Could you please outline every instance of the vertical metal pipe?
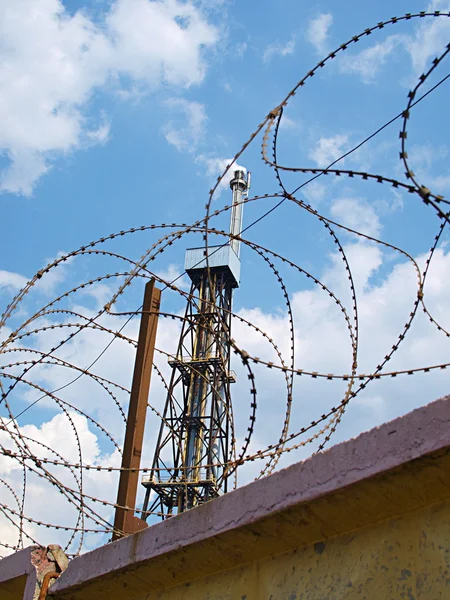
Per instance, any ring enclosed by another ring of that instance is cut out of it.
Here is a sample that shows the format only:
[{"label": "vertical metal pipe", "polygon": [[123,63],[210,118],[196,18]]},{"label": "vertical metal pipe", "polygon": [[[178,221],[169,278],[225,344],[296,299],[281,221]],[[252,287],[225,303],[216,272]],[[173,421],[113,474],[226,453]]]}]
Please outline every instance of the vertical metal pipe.
[{"label": "vertical metal pipe", "polygon": [[246,180],[244,171],[240,170],[235,170],[233,179],[230,182],[230,187],[232,191],[232,204],[230,228],[230,235],[231,239],[230,246],[239,258],[240,250],[240,242],[235,237],[240,235],[242,231],[243,207],[244,206],[242,202],[244,193],[248,192],[249,186],[249,179]]}]

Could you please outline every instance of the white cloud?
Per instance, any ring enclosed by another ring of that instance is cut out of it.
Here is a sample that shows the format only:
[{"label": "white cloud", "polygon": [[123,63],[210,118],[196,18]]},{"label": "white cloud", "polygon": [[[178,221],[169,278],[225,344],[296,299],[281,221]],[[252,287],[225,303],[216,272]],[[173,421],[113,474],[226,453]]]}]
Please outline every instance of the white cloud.
[{"label": "white cloud", "polygon": [[105,144],[109,139],[111,127],[111,123],[105,120],[103,123],[99,124],[97,128],[93,130],[87,132],[87,138],[92,141],[93,144]]},{"label": "white cloud", "polygon": [[[383,254],[380,246],[363,240],[360,240],[343,245],[351,269],[357,297],[359,302],[364,299],[364,294],[370,287],[370,280],[376,273],[383,263]],[[350,291],[349,282],[345,271],[345,267],[340,254],[335,253],[330,256],[331,265],[323,271],[321,278],[334,292],[343,301],[345,306],[350,307]]]},{"label": "white cloud", "polygon": [[[450,32],[450,23],[448,18],[444,17],[422,19],[414,27],[412,33],[404,34],[391,34],[381,41],[355,54],[344,53],[340,58],[340,68],[342,72],[358,74],[365,83],[371,83],[382,68],[398,49],[405,51],[411,60],[412,68],[412,77],[406,77],[405,85],[415,85],[418,75],[426,71],[431,65],[431,60],[443,53],[447,45]],[[450,3],[446,0],[433,0],[426,9],[428,13],[436,10],[445,11],[450,10]]]},{"label": "white cloud", "polygon": [[93,143],[104,143],[108,136],[109,127],[104,117],[97,124],[86,114],[93,90],[113,86],[126,90],[153,91],[162,85],[184,88],[201,83],[205,75],[204,49],[215,44],[218,39],[218,30],[209,23],[192,1],[166,0],[155,2],[144,0],[115,0],[101,19],[92,20],[80,11],[70,16],[60,0],[18,0],[12,3],[7,0],[0,0],[0,24],[2,75],[0,83],[0,118],[3,124],[0,134],[0,152],[9,159],[10,164],[0,175],[0,190],[29,195],[41,176],[50,169],[54,161],[72,151]]},{"label": "white cloud", "polygon": [[[120,456],[112,443],[93,421],[73,410],[66,415],[52,398],[47,396],[31,407],[30,403],[42,396],[42,392],[22,384],[9,397],[11,409],[15,415],[26,406],[30,408],[18,419],[21,433],[32,439],[26,442],[36,457],[61,460],[57,455],[37,444],[41,442],[49,446],[71,463],[80,463],[79,450],[84,464],[116,467],[120,465]],[[24,368],[4,367],[14,361],[35,360],[39,355],[28,352],[25,348],[43,352],[52,350],[52,356],[84,369],[100,356],[111,339],[111,333],[87,328],[58,348],[60,341],[75,331],[73,327],[59,328],[79,320],[72,315],[54,314],[33,320],[27,331],[44,326],[52,327],[37,335],[31,334],[14,345],[19,352],[0,354],[0,384],[8,386],[11,380],[4,377],[5,371],[9,374],[22,373]],[[85,376],[78,379],[80,372],[57,364],[42,363],[34,366],[27,379],[49,391],[68,386],[54,392],[61,400],[71,403],[99,423],[121,444],[124,433],[124,422],[113,399],[102,386]],[[28,471],[25,507],[23,513],[42,522],[76,527],[78,510],[48,480]],[[108,349],[107,357],[96,362],[91,371],[129,389],[131,385],[135,347],[118,339]],[[109,301],[118,282],[113,279],[87,286],[68,299],[59,301],[54,308],[68,308],[87,317],[95,316],[97,308]],[[42,303],[41,293],[51,291],[58,297],[66,286],[65,277],[69,276],[80,283],[86,275],[84,268],[78,273],[76,257],[66,270],[58,268],[43,275],[40,281],[41,289],[32,288],[22,303],[28,318]],[[117,493],[117,471],[86,471],[82,472],[84,493],[115,503]],[[0,474],[22,498],[23,474],[20,463],[0,452]],[[25,521],[23,528],[39,542],[66,544],[72,533],[44,527]],[[160,319],[156,347],[174,351],[173,341],[178,339],[180,324],[176,321]],[[157,433],[158,420],[150,410],[142,461],[142,466],[150,466]],[[44,467],[63,484],[72,488],[78,496],[77,483],[69,468],[44,463]],[[1,542],[13,544],[18,543],[18,531],[9,521],[0,508]],[[152,379],[151,403],[161,409],[167,392],[156,373]],[[22,275],[1,271],[0,284],[19,289],[27,281]],[[111,523],[112,508],[83,498],[86,511],[95,510]],[[96,322],[110,329],[119,330],[128,318],[105,315]],[[0,485],[0,503],[22,512],[15,504],[14,497],[5,485]],[[0,427],[0,446],[17,453],[17,445],[8,433]],[[83,546],[85,550],[106,542],[108,537],[100,534],[88,534]],[[126,412],[129,394],[125,391],[112,386],[114,397]],[[166,355],[156,352],[155,361],[166,377],[169,369]],[[122,332],[136,340],[139,323],[136,317]],[[169,279],[174,279],[180,270],[174,265],[169,265],[164,275]],[[136,279],[137,297],[132,296],[132,303],[141,299],[143,280]],[[98,527],[91,519],[78,526]],[[5,328],[0,333],[7,338],[11,331]],[[138,502],[142,501],[143,489],[140,485]],[[10,421],[3,407],[3,422]],[[168,302],[170,292],[166,290],[163,297]],[[77,544],[72,544],[70,551],[77,551]],[[9,515],[18,523],[18,515]],[[15,439],[22,448],[25,442]],[[24,542],[27,546],[31,541],[25,538]],[[0,555],[7,551],[0,547]],[[15,343],[10,341],[6,350]]]},{"label": "white cloud", "polygon": [[351,55],[345,54],[340,57],[340,68],[343,73],[352,73],[360,75],[365,84],[372,82],[393,52],[399,45],[403,43],[405,39],[403,35],[391,35],[384,40],[362,51],[358,54]]},{"label": "white cloud", "polygon": [[[66,279],[68,272],[68,266],[73,260],[69,258],[55,267],[50,269],[39,279],[35,283],[32,289],[47,296],[54,293],[56,288]],[[24,287],[29,281],[26,277],[20,274],[4,270],[0,270],[0,292],[3,290],[10,292],[16,293]],[[43,269],[66,253],[60,251],[55,258],[47,259],[42,266]]]},{"label": "white cloud", "polygon": [[[41,459],[62,460],[48,448],[52,448],[69,463],[79,463],[79,449],[81,449],[84,464],[118,466],[120,459],[117,452],[101,453],[96,435],[90,429],[87,419],[74,411],[69,411],[67,415],[60,413],[38,426],[29,424],[19,428],[21,435],[29,437],[22,441],[16,436],[11,437],[6,430],[0,430],[0,446],[14,452],[18,452],[18,446],[30,449],[24,454],[33,454]],[[46,477],[40,478],[31,470],[27,472],[25,505],[23,512],[6,486],[0,486],[0,504],[5,504],[10,508],[40,522],[72,527],[76,525],[78,509]],[[116,473],[84,471],[83,476],[83,492],[93,496],[114,499],[116,491]],[[23,524],[25,532],[41,544],[60,543],[64,546],[68,541],[71,533],[60,531],[31,522],[26,519]],[[2,453],[0,460],[0,473],[21,499],[23,476],[22,465],[16,460]],[[79,497],[78,484],[74,475],[78,475],[80,471],[46,463],[42,464],[42,471],[30,459],[26,464],[43,474],[44,469],[61,484],[74,490]],[[2,531],[2,541],[13,545],[18,542],[18,529],[8,526],[8,519],[0,513],[0,520]],[[85,505],[89,513],[89,506],[107,520],[111,518],[111,509],[97,504],[85,498]],[[14,522],[19,523],[19,516],[5,510],[5,514],[10,516]],[[98,528],[92,521],[85,520],[86,528]],[[30,539],[24,536],[24,546],[30,545]],[[94,535],[98,545],[102,539],[99,535]],[[75,537],[77,542],[81,537],[78,532]],[[71,550],[76,550],[76,544],[72,544]],[[9,425],[8,431],[16,431]]]},{"label": "white cloud", "polygon": [[13,149],[11,144],[9,149],[6,153],[10,162],[9,166],[0,173],[0,192],[7,192],[29,196],[32,194],[36,183],[50,168],[50,163],[43,153],[29,149]]},{"label": "white cloud", "polygon": [[232,93],[233,89],[233,88],[232,84],[228,81],[222,81],[220,84],[221,86],[226,92],[231,93]]},{"label": "white cloud", "polygon": [[[64,454],[67,461],[74,463],[78,462],[78,448],[74,432],[69,429],[66,415],[61,413],[56,415],[49,421],[44,423],[39,427],[32,424],[25,425],[21,429],[22,434],[27,436],[32,439],[45,442],[52,449],[64,448]],[[83,440],[83,459],[88,464],[94,463],[98,460],[100,453],[97,437],[89,428],[87,419],[81,415],[73,411],[69,411],[70,418],[73,422],[78,434]],[[42,449],[38,450],[37,444],[30,443],[32,450],[37,450],[37,454],[42,454]],[[49,456],[50,452],[46,451],[44,456]]]},{"label": "white cloud", "polygon": [[328,32],[333,20],[331,13],[323,13],[310,21],[306,33],[306,40],[313,45],[318,54],[324,54],[328,51],[327,46]]},{"label": "white cloud", "polygon": [[[32,438],[27,443],[32,453],[41,458],[60,459],[49,450],[39,446],[38,441],[48,445],[71,463],[80,463],[79,450],[84,464],[116,467],[120,465],[120,457],[113,445],[94,423],[76,411],[70,410],[68,415],[61,413],[61,408],[48,396],[29,410],[19,420],[21,433]],[[124,423],[113,400],[100,385],[87,377],[83,377],[56,393],[63,400],[71,403],[102,425],[121,445],[124,433]],[[76,526],[78,510],[46,479],[41,479],[28,471],[26,499],[24,514],[47,523]],[[86,329],[52,354],[83,369],[97,358],[111,339],[111,335],[100,330]],[[117,340],[108,350],[107,360],[100,360],[92,370],[98,375],[130,388],[135,350],[129,343]],[[35,360],[38,355],[27,353],[23,346],[44,352],[58,346],[59,342],[75,330],[55,328],[15,344],[23,350],[13,354],[0,354],[0,373],[5,371],[4,365],[17,360]],[[81,372],[55,365],[43,364],[34,366],[28,379],[48,390],[56,390],[77,378]],[[117,491],[117,472],[97,471],[83,471],[83,492],[114,503]],[[87,317],[95,315],[95,309],[88,309],[83,303],[90,294],[99,305],[111,299],[112,289],[103,283],[81,289],[78,296],[73,296],[68,308]],[[0,472],[21,498],[23,473],[19,462],[0,453]],[[40,527],[25,520],[25,530],[40,543],[66,543],[71,533]],[[158,330],[156,347],[173,350],[173,341],[179,338],[179,321],[163,320]],[[142,462],[143,467],[150,464],[157,431],[155,415],[149,411],[149,420],[152,424],[147,431]],[[77,483],[68,468],[43,464],[57,479],[77,492]],[[78,319],[72,316],[54,315],[35,320],[30,328],[72,323]],[[27,386],[22,386],[17,395],[10,399],[13,412],[17,413],[17,400],[28,404],[43,394],[36,390],[27,391]],[[14,544],[18,541],[17,529],[10,527],[0,508],[0,525],[3,542]],[[166,392],[155,372],[152,381],[151,403],[160,409]],[[104,316],[97,323],[117,330],[125,324],[126,317]],[[84,498],[87,513],[91,507],[111,522],[112,509]],[[9,434],[0,428],[0,445],[17,453],[17,446]],[[84,549],[104,543],[108,538],[95,534],[88,534]],[[0,486],[0,502],[14,508],[14,501],[6,486]],[[113,394],[126,412],[128,393],[112,386]],[[136,340],[139,320],[135,319],[123,330],[124,334]],[[168,373],[167,356],[157,353],[155,359],[164,375]],[[46,289],[55,287],[63,281],[52,279],[51,284],[45,284],[46,273],[41,280]],[[26,297],[24,304],[35,305],[34,288]],[[169,265],[167,272],[169,279],[178,271],[174,265]],[[90,519],[83,524],[88,528],[97,527]],[[17,278],[8,274],[3,279],[15,282]],[[142,291],[142,281],[137,279],[137,287]],[[0,383],[9,382],[2,375]],[[14,368],[7,368],[7,372],[14,373]],[[139,495],[144,492],[139,485]],[[76,551],[76,545],[72,545],[71,550]],[[13,520],[18,521],[18,517],[12,515]]]},{"label": "white cloud", "polygon": [[298,122],[294,120],[283,114],[283,116],[280,122],[280,129],[285,130],[290,130],[297,129],[298,127]]},{"label": "white cloud", "polygon": [[172,112],[178,112],[180,115],[178,123],[172,120],[163,127],[163,131],[166,141],[180,151],[186,149],[190,152],[194,152],[198,144],[204,136],[207,119],[204,105],[194,101],[188,101],[182,98],[169,98],[165,104]]},{"label": "white cloud", "polygon": [[215,44],[218,38],[217,30],[208,23],[192,2],[181,2],[177,0],[168,0],[160,2],[150,2],[146,0],[116,0],[106,20],[114,50],[114,60],[118,71],[130,76],[137,81],[142,80],[154,87],[164,83],[185,87],[200,83],[204,79],[206,69],[202,54],[202,47]]},{"label": "white cloud", "polygon": [[[376,245],[358,241],[345,244],[345,248],[356,286],[360,321],[359,372],[371,372],[391,347],[409,314],[416,294],[416,274],[407,262],[383,263],[383,251]],[[295,325],[295,368],[347,374],[350,370],[351,356],[346,325],[339,310],[327,293],[317,287],[295,291],[291,296]],[[373,382],[366,392],[350,403],[348,414],[339,427],[334,442],[344,439],[437,397],[448,388],[446,372]],[[252,448],[256,450],[277,439],[283,419],[282,396],[283,376],[282,372],[251,365],[255,372],[258,395],[258,415]],[[53,402],[49,400],[21,417],[22,432],[53,447],[71,461],[78,461],[76,438],[68,417],[60,414],[48,416],[50,410],[58,410]],[[295,377],[291,432],[317,417],[341,400],[342,385],[338,382]],[[448,340],[419,315],[391,369],[443,362],[448,361]],[[124,425],[112,401],[99,386],[83,379],[62,391],[60,395],[94,417],[122,443]],[[43,521],[75,524],[76,511],[49,483],[30,474],[28,480],[26,513]],[[83,416],[69,411],[79,436],[84,462],[93,464],[119,465],[119,456],[110,443],[105,446],[105,435]],[[433,313],[446,324],[450,310],[446,283],[450,276],[450,252],[437,250],[427,281],[425,299]],[[257,306],[248,305],[239,312],[271,336],[285,356],[289,355],[288,321],[278,307],[266,312]],[[117,340],[108,351],[107,357],[94,365],[96,373],[129,387],[135,348]],[[103,332],[88,330],[74,338],[57,353],[60,358],[75,361],[82,369],[100,354],[110,336]],[[331,209],[335,216],[345,218],[359,228],[380,228],[376,216],[363,199],[342,198],[335,201]],[[234,322],[232,334],[239,346],[252,355],[278,361],[268,341],[242,323]],[[332,253],[326,267],[318,275],[340,297],[352,314],[346,272],[339,254]],[[117,474],[85,471],[85,492],[110,501],[115,501]],[[232,366],[238,373],[238,380],[232,389],[233,397],[244,400],[234,403],[238,440],[248,425],[248,381],[244,370]],[[54,366],[33,367],[32,380],[52,390],[72,378],[74,374]],[[158,329],[157,347],[174,351],[179,336],[179,323],[164,319]],[[7,481],[20,493],[22,481],[20,464],[0,455],[0,470]],[[68,533],[51,530],[26,523],[26,529],[42,543],[67,541]],[[142,465],[149,466],[157,431],[157,418],[150,412]],[[63,336],[59,328],[47,332],[33,343],[36,348],[52,348]],[[151,402],[160,408],[165,398],[165,390],[156,376],[152,379]],[[51,471],[65,484],[76,487],[69,470],[52,467]],[[0,526],[4,534],[3,540],[17,540],[17,534],[0,514]],[[102,283],[95,288],[85,288],[102,304],[109,291]],[[125,321],[125,317],[104,317],[101,324],[118,330]],[[230,161],[210,158],[210,170],[215,175]],[[284,465],[310,452],[309,447],[304,451],[287,455],[281,460]],[[255,474],[255,463],[241,470],[241,483]],[[0,502],[13,506],[11,495],[4,487],[0,489]],[[13,444],[5,431],[0,431],[0,443],[13,450]],[[136,318],[124,332],[136,339],[138,324]],[[50,452],[29,442],[36,455],[53,457]],[[165,356],[157,355],[158,363],[166,375],[169,370]],[[109,519],[112,511],[85,500]],[[117,392],[121,405],[126,406],[127,394]],[[170,264],[167,268],[169,278],[179,270]],[[90,314],[81,304],[72,308]],[[10,362],[10,355],[2,355],[3,362]],[[92,545],[100,542],[97,537],[88,541]],[[426,257],[418,256],[422,267]]]},{"label": "white cloud", "polygon": [[181,289],[189,289],[189,280],[184,271],[180,269],[179,265],[170,263],[166,269],[154,272],[160,278],[165,282],[170,283]]},{"label": "white cloud", "polygon": [[318,167],[326,167],[338,158],[345,153],[348,142],[348,136],[345,134],[338,134],[334,136],[328,137],[322,136],[318,141],[314,149],[309,152],[308,156],[317,163]]},{"label": "white cloud", "polygon": [[[448,44],[448,40],[450,33],[450,23],[448,17],[440,17],[436,18],[430,18],[420,23],[413,35],[405,36],[404,41],[406,50],[409,52],[412,62],[414,73],[417,75],[422,73],[431,66],[430,60],[442,54]],[[450,11],[450,3],[446,0],[435,0],[428,5],[427,10],[429,12],[437,10],[446,11]]]},{"label": "white cloud", "polygon": [[[446,145],[433,145],[426,143],[424,144],[414,144],[408,147],[408,158],[409,166],[414,172],[418,181],[423,185],[430,189],[433,193],[447,195],[450,183],[450,176],[446,174],[449,149]],[[399,172],[403,172],[400,167]]]},{"label": "white cloud", "polygon": [[347,198],[336,199],[331,206],[331,214],[334,220],[347,227],[373,237],[379,237],[381,229],[381,223],[373,207],[363,199],[359,198]]},{"label": "white cloud", "polygon": [[433,178],[432,181],[433,192],[441,195],[444,191],[447,195],[450,188],[450,175],[441,175]]},{"label": "white cloud", "polygon": [[[379,246],[361,241],[344,245],[357,291],[360,335],[358,358],[358,373],[368,373],[374,370],[394,343],[409,315],[417,293],[416,274],[410,263],[402,261],[390,267]],[[336,306],[326,293],[317,287],[293,293],[291,300],[296,331],[295,340],[295,360],[296,368],[325,373],[349,373],[351,369],[351,349],[345,322]],[[338,428],[332,443],[336,443],[442,396],[448,392],[448,374],[435,371],[427,375],[401,376],[374,381],[355,401],[351,400],[346,416]],[[396,355],[386,366],[386,371],[396,370],[448,362],[448,340],[431,325],[421,311]],[[302,425],[318,417],[340,401],[344,387],[337,381],[322,381],[305,377],[296,377],[294,383],[294,400],[292,410],[291,432],[297,431]],[[285,397],[281,381],[272,370],[255,366],[259,413],[255,433],[260,442],[274,440],[278,434],[277,427],[282,423],[283,409],[280,399]],[[450,253],[439,249],[429,272],[425,298],[433,314],[445,326],[449,327],[448,314],[450,303],[444,292],[450,269]],[[269,335],[287,357],[289,353],[288,321],[278,308],[268,312],[255,308],[240,311],[241,315],[249,319]],[[233,325],[233,335],[240,347],[251,355],[278,362],[266,339],[259,336],[244,325],[236,321]],[[351,313],[351,301],[345,269],[338,253],[331,255],[331,263],[319,276],[342,300]],[[285,465],[311,453],[313,445],[303,450],[284,457],[281,464]],[[425,256],[418,256],[419,265],[424,266]],[[235,396],[241,397],[238,390],[232,389]]]},{"label": "white cloud", "polygon": [[113,294],[113,290],[110,285],[103,283],[97,282],[97,283],[90,285],[79,292],[83,295],[93,300],[94,300],[94,310],[98,310],[102,309],[105,305],[111,298]]},{"label": "white cloud", "polygon": [[[68,273],[68,267],[72,262],[73,258],[69,258],[64,261],[57,264],[57,266],[51,268],[34,284],[34,289],[42,292],[46,294],[53,294],[59,285],[66,280]],[[59,251],[56,256],[57,257],[47,259],[43,265],[44,269],[47,265],[52,264],[57,260],[67,254],[63,251]]]},{"label": "white cloud", "polygon": [[263,54],[263,62],[267,63],[275,56],[285,56],[293,54],[295,47],[296,43],[294,37],[285,44],[282,44],[278,41],[268,46],[265,50]]},{"label": "white cloud", "polygon": [[206,175],[211,179],[211,183],[215,183],[218,177],[224,172],[228,165],[231,165],[226,174],[219,185],[218,189],[215,196],[218,199],[224,190],[229,189],[229,184],[234,175],[235,170],[241,170],[247,172],[246,168],[236,163],[232,164],[233,158],[224,158],[208,156],[203,154],[201,154],[196,157],[196,162],[204,166],[206,170]]},{"label": "white cloud", "polygon": [[0,290],[3,288],[8,289],[15,292],[23,288],[26,283],[27,283],[28,279],[20,274],[4,270],[0,270]]},{"label": "white cloud", "polygon": [[238,58],[242,58],[247,50],[249,45],[245,42],[240,42],[235,45],[234,52],[236,57]]},{"label": "white cloud", "polygon": [[326,196],[328,190],[327,186],[323,184],[316,180],[315,180],[307,184],[302,190],[308,201],[310,203],[314,206],[317,206]]}]

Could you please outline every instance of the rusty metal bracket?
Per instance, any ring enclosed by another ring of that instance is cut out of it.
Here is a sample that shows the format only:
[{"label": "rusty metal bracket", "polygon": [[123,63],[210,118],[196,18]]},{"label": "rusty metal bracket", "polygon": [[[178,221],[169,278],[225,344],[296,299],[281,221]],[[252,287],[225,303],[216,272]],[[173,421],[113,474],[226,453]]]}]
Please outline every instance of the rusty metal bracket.
[{"label": "rusty metal bracket", "polygon": [[41,589],[38,598],[38,600],[45,600],[47,597],[48,590],[50,583],[51,579],[57,579],[60,575],[61,574],[55,571],[45,573],[42,583]]}]

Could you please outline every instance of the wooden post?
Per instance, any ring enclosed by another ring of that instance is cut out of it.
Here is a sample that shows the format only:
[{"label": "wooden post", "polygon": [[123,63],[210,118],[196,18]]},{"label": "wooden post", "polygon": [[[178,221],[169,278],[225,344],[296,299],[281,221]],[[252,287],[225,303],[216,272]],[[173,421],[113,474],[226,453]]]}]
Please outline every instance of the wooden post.
[{"label": "wooden post", "polygon": [[154,286],[155,282],[153,278],[146,284],[142,312],[133,378],[127,420],[122,462],[122,468],[120,475],[114,524],[113,540],[146,528],[148,523],[134,515],[137,492],[140,476],[140,465],[150,384],[152,369],[160,303],[161,291]]}]

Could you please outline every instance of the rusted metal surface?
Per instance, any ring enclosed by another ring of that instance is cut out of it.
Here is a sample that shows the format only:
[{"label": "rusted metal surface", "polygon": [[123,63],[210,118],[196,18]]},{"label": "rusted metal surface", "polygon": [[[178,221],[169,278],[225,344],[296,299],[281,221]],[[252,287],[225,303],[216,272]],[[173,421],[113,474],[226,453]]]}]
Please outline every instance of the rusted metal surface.
[{"label": "rusted metal surface", "polygon": [[69,561],[59,545],[51,545],[47,547],[30,547],[0,561],[0,600],[44,600],[47,596],[47,592],[51,579],[56,579],[67,568]]},{"label": "rusted metal surface", "polygon": [[46,600],[49,586],[52,579],[57,579],[60,575],[61,574],[55,571],[51,571],[46,573],[43,579],[41,587],[38,598],[38,600]]},{"label": "rusted metal surface", "polygon": [[59,545],[55,544],[51,544],[47,546],[47,555],[57,566],[60,572],[64,572],[67,568],[69,564],[69,560],[67,556]]},{"label": "rusted metal surface", "polygon": [[153,279],[146,284],[145,288],[137,350],[129,406],[125,438],[115,514],[113,540],[118,538],[141,530],[147,526],[146,522],[135,516],[136,498],[140,475],[140,465],[145,427],[148,401],[154,354],[160,304],[161,292],[155,285],[155,280]]},{"label": "rusted metal surface", "polygon": [[46,600],[48,588],[52,579],[57,579],[61,573],[67,569],[69,562],[67,557],[59,545],[53,544],[43,548],[37,548],[32,551],[31,562],[36,572],[36,584],[33,596],[33,600]]}]

